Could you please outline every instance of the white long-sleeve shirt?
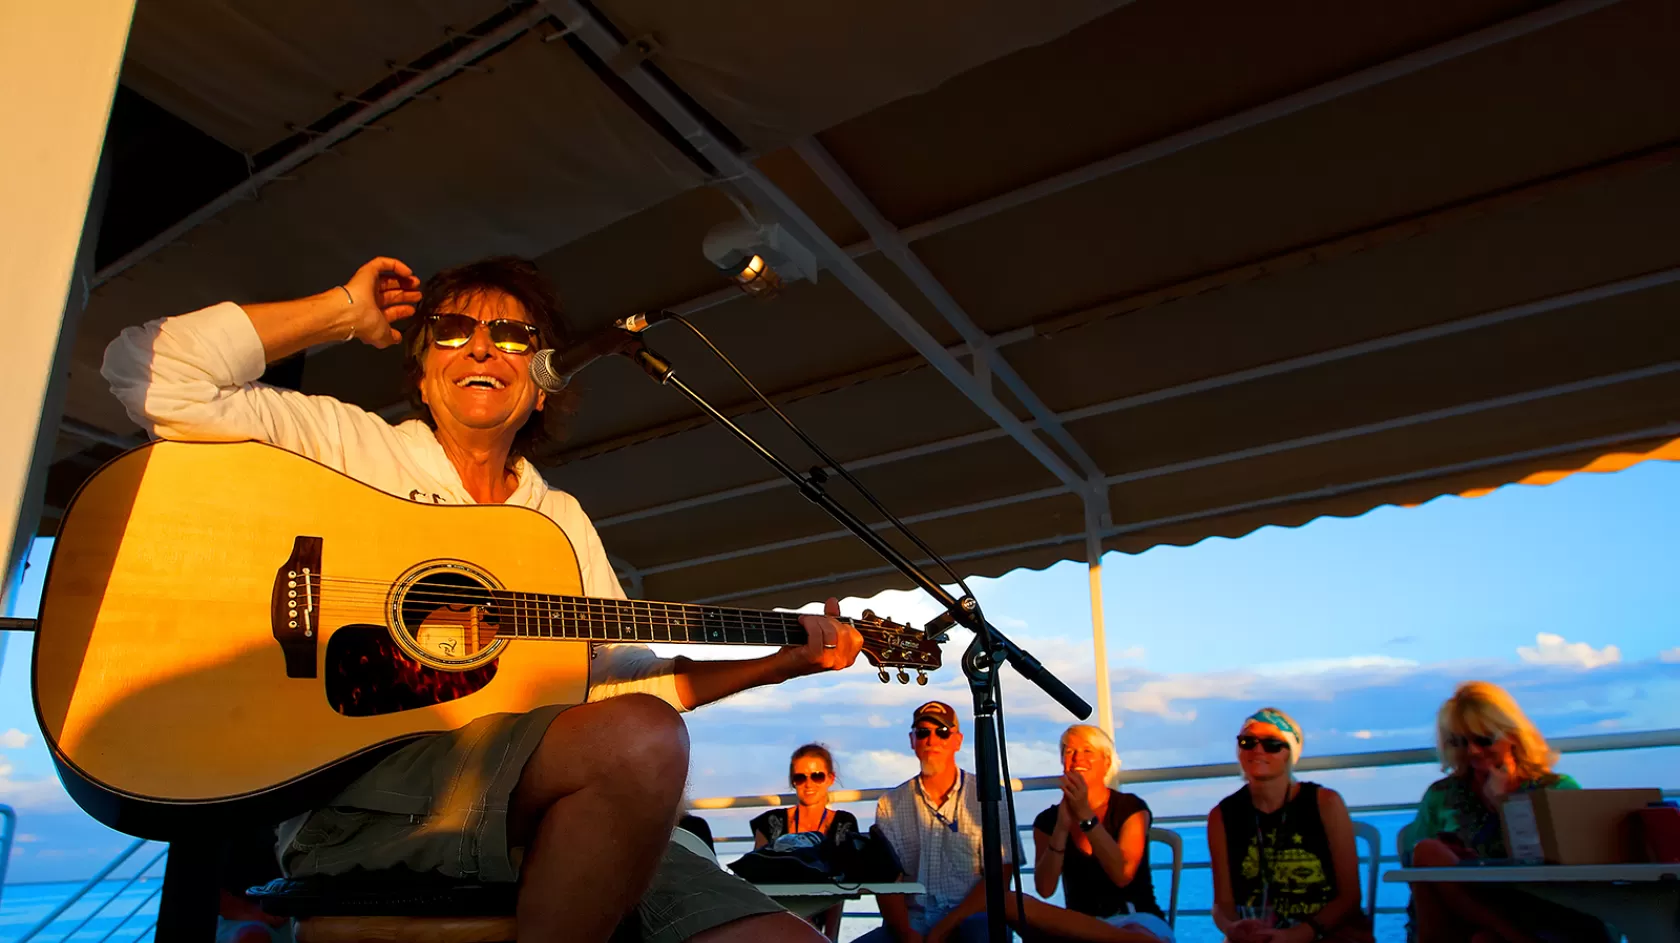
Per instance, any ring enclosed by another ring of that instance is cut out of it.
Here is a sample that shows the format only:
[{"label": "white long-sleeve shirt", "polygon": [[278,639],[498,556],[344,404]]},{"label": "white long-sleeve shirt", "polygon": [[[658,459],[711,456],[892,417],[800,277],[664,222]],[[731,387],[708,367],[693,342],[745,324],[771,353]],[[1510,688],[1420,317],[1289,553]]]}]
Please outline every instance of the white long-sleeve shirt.
[{"label": "white long-sleeve shirt", "polygon": [[[126,329],[106,348],[102,373],[132,419],[154,436],[170,440],[266,442],[306,456],[390,494],[427,503],[468,504],[475,503],[429,426],[416,419],[394,426],[370,412],[324,396],[312,396],[255,382],[267,367],[262,343],[248,316],[236,303],[225,303]],[[528,461],[519,460],[517,487],[506,503],[538,510],[559,525],[576,550],[585,596],[626,598],[595,529],[574,497],[549,485]],[[640,644],[599,644],[590,667],[590,702],[633,691],[656,695],[679,710],[686,710],[675,689],[674,660],[660,658]]]}]

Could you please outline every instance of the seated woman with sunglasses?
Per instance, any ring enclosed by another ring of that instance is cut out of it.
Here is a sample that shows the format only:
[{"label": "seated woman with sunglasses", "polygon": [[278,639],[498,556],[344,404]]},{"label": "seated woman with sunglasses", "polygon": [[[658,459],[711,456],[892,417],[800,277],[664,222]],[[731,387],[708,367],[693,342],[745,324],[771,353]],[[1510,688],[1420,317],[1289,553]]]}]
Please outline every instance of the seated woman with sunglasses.
[{"label": "seated woman with sunglasses", "polygon": [[1300,725],[1276,708],[1264,708],[1247,718],[1237,738],[1238,758],[1246,784],[1209,813],[1207,834],[1215,888],[1214,922],[1232,943],[1305,943],[1316,940],[1369,943],[1373,936],[1360,906],[1358,859],[1351,819],[1343,800],[1336,791],[1292,777],[1304,740]]},{"label": "seated woman with sunglasses", "polygon": [[[831,810],[828,806],[830,789],[837,779],[830,751],[820,743],[805,744],[795,750],[790,760],[789,781],[797,796],[798,804],[786,809],[774,809],[757,816],[750,823],[755,849],[771,844],[784,835],[819,831],[838,842],[859,832],[858,822],[852,813],[842,810]],[[837,904],[826,912],[814,916],[811,921],[832,939],[837,937],[844,904]]]},{"label": "seated woman with sunglasses", "polygon": [[[1571,777],[1552,772],[1554,753],[1508,692],[1490,682],[1463,682],[1439,711],[1437,721],[1438,751],[1447,775],[1427,788],[1415,819],[1405,833],[1415,844],[1410,848],[1411,865],[1418,867],[1452,866],[1469,859],[1501,859],[1507,857],[1499,810],[1506,797],[1521,790],[1581,788]],[[1580,913],[1516,891],[1488,886],[1420,882],[1411,885],[1414,927],[1420,940],[1529,943],[1551,940],[1588,941],[1605,939],[1604,925]]]},{"label": "seated woman with sunglasses", "polygon": [[1140,931],[1167,943],[1174,941],[1174,933],[1155,899],[1148,853],[1148,833],[1153,818],[1148,806],[1140,797],[1111,789],[1108,784],[1119,764],[1112,739],[1099,727],[1077,723],[1063,732],[1060,745],[1063,768],[1061,800],[1038,815],[1032,826],[1036,853],[1034,876],[1036,893],[1048,899],[1064,883],[1067,908],[1105,920],[1113,926]]},{"label": "seated woman with sunglasses", "polygon": [[755,849],[771,843],[783,835],[805,832],[821,832],[838,841],[858,832],[858,822],[849,811],[828,809],[829,793],[833,783],[837,780],[830,751],[820,743],[805,744],[795,750],[790,760],[789,779],[798,800],[798,805],[785,809],[773,809],[758,816],[750,822]]}]

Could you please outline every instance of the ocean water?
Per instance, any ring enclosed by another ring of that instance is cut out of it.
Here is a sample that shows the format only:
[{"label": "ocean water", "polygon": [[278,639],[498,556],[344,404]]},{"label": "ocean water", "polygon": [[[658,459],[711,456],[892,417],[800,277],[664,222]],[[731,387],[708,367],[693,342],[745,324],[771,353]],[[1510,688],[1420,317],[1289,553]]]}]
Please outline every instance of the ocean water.
[{"label": "ocean water", "polygon": [[[157,915],[156,893],[161,885],[161,877],[147,877],[119,893],[123,880],[107,880],[35,939],[49,943],[95,943],[102,940],[121,941],[151,940],[150,928]],[[0,900],[0,943],[12,943],[79,887],[81,882],[6,885]],[[1191,866],[1208,862],[1205,829],[1198,825],[1172,826],[1184,837],[1185,867],[1181,875],[1179,911],[1209,909],[1213,897],[1210,871]],[[847,904],[848,918],[842,923],[841,940],[853,940],[877,924],[873,902],[866,898]],[[1182,914],[1176,924],[1181,943],[1218,943],[1222,938],[1209,917]],[[1392,855],[1398,830],[1412,819],[1408,812],[1365,816],[1359,818],[1376,826],[1382,834],[1382,854]],[[1170,883],[1170,859],[1161,860],[1167,849],[1158,843],[1151,848],[1158,899],[1165,910]],[[1404,915],[1378,915],[1375,934],[1379,943],[1404,943]],[[1378,906],[1403,907],[1408,897],[1404,885],[1378,884]],[[742,845],[720,847],[722,860],[729,861],[746,849]],[[71,934],[73,929],[92,914],[85,926]],[[1366,879],[1368,865],[1361,865],[1361,878]],[[1383,863],[1382,870],[1393,869],[1394,863]],[[1363,856],[1369,852],[1362,842],[1360,850]],[[1052,902],[1060,903],[1059,893]]]},{"label": "ocean water", "polygon": [[[33,939],[42,943],[93,943],[104,940],[120,943],[152,939],[151,928],[158,914],[157,893],[162,886],[160,868],[158,876],[144,878],[125,889],[126,878],[105,881]],[[0,943],[13,943],[86,882],[7,884],[0,895]]]}]

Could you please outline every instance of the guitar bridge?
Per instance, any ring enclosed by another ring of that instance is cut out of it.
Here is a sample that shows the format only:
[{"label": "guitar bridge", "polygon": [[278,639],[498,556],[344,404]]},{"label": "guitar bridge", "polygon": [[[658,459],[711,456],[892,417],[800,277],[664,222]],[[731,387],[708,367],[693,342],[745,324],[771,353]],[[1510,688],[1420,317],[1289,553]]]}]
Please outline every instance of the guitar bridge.
[{"label": "guitar bridge", "polygon": [[285,660],[287,676],[293,678],[317,678],[318,617],[321,583],[322,537],[298,536],[295,540],[291,556],[277,571],[272,595],[271,618],[274,636],[281,646]]}]

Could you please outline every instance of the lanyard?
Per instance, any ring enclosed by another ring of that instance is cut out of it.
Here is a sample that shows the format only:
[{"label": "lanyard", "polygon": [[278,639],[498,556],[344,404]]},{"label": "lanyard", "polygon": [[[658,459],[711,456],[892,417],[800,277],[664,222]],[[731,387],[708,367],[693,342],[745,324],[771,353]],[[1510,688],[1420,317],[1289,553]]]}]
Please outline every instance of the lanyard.
[{"label": "lanyard", "polygon": [[[792,810],[792,826],[791,833],[799,833],[800,807],[795,805]],[[817,831],[821,832],[830,814],[831,810],[826,807],[825,808],[819,821]]]},{"label": "lanyard", "polygon": [[[954,833],[958,830],[958,822],[954,819],[947,819],[940,810],[932,804],[922,787],[919,775],[916,780],[916,791],[922,802],[932,816]],[[966,775],[959,769],[958,783],[955,795],[956,803],[954,810],[954,817],[960,817],[961,801],[962,793],[966,780]]]}]

